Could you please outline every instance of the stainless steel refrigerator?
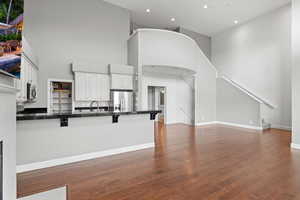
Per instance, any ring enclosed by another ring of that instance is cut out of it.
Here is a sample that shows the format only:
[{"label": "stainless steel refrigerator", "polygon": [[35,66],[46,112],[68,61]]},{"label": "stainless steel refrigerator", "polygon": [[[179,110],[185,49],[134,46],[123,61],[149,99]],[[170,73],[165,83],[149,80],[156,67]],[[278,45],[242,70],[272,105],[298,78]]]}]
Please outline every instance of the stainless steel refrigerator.
[{"label": "stainless steel refrigerator", "polygon": [[113,110],[117,112],[119,111],[122,112],[132,112],[133,110],[133,91],[131,90],[111,90],[111,98],[113,106]]}]

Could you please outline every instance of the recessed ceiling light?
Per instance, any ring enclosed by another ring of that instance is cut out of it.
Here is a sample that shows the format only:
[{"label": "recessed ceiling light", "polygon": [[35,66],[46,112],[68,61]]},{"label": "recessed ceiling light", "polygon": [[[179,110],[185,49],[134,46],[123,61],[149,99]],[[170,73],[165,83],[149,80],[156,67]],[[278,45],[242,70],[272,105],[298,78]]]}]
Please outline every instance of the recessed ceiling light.
[{"label": "recessed ceiling light", "polygon": [[234,24],[238,24],[240,22],[238,20],[234,20]]},{"label": "recessed ceiling light", "polygon": [[149,13],[152,11],[150,9],[146,9],[146,12]]},{"label": "recessed ceiling light", "polygon": [[171,18],[171,20],[173,23],[176,19],[175,18]]},{"label": "recessed ceiling light", "polygon": [[206,10],[208,7],[208,5],[206,4],[203,6]]}]

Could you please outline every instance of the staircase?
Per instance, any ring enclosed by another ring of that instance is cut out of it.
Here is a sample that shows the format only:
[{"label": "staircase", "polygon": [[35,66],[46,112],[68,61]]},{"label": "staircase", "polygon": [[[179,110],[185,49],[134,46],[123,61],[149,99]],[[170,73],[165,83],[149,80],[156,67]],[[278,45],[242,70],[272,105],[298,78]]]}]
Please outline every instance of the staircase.
[{"label": "staircase", "polygon": [[[276,106],[268,100],[265,99],[255,94],[256,93],[252,91],[243,86],[239,83],[238,82],[233,80],[223,73],[220,72],[214,65],[211,61],[203,52],[201,48],[197,42],[197,44],[198,46],[202,55],[201,55],[206,61],[212,67],[216,70],[217,77],[215,78],[220,78],[224,80],[234,87],[238,89],[245,94],[256,101],[260,104],[260,128],[261,126],[262,130],[266,130],[271,128],[272,124],[268,122],[264,115],[265,115],[263,110],[268,110],[268,112],[272,111],[272,110],[276,109]],[[184,79],[184,77],[181,78],[186,81],[191,87],[192,88],[193,87],[191,83]]]},{"label": "staircase", "polygon": [[[272,125],[267,121],[271,120],[271,111],[277,108],[273,103],[257,94],[256,92],[252,91],[238,82],[221,73],[217,69],[206,56],[194,39],[184,34],[171,31],[155,29],[139,29],[133,33],[128,42],[130,55],[129,60],[129,64],[137,67],[138,77],[142,77],[142,71],[148,68],[162,70],[169,72],[176,70],[181,73],[180,75],[188,74],[194,78],[194,82],[188,79],[184,76],[181,77],[192,89],[194,93],[194,121],[198,124],[212,123],[216,121],[232,124],[240,125],[246,127],[252,127],[258,129],[268,128]],[[139,89],[142,85],[142,78],[140,78],[138,83],[138,92],[137,97],[138,107],[142,109],[142,93]],[[179,112],[183,115],[186,121],[190,121],[188,111],[182,108],[177,108]],[[217,94],[216,89],[225,89],[220,93],[220,98],[216,98]],[[216,108],[219,104],[221,111],[218,117]],[[232,104],[231,99],[234,98],[236,104]],[[216,104],[215,100],[222,100],[226,99]],[[223,79],[218,86],[218,79]],[[241,115],[239,110],[243,110]],[[225,90],[229,90],[227,94]],[[221,86],[224,82],[224,87]],[[239,91],[235,90],[236,87]]]},{"label": "staircase", "polygon": [[216,78],[220,78],[231,84],[232,86],[236,88],[256,101],[260,104],[260,125],[263,131],[271,128],[272,124],[268,122],[266,118],[265,117],[265,110],[269,110],[267,111],[269,112],[273,110],[277,108],[276,107],[274,104],[267,100],[261,97],[260,97],[253,92],[248,89],[244,86],[243,86],[222,73],[218,73],[218,77]]}]

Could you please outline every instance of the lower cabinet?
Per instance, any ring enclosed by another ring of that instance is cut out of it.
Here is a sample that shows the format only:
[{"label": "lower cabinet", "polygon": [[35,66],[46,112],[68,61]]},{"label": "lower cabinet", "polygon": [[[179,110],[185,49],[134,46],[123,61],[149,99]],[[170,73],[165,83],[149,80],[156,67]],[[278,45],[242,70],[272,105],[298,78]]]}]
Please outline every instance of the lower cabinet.
[{"label": "lower cabinet", "polygon": [[110,99],[110,78],[108,74],[85,73],[83,73],[85,72],[75,72],[75,100],[78,101],[109,101]]}]

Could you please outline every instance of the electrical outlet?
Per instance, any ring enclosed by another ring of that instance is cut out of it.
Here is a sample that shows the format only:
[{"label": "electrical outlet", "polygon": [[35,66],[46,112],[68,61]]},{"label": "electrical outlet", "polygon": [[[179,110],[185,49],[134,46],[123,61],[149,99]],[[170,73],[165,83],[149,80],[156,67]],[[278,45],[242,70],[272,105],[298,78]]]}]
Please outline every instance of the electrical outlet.
[{"label": "electrical outlet", "polygon": [[252,120],[250,120],[249,123],[251,125],[253,125],[254,124]]}]

